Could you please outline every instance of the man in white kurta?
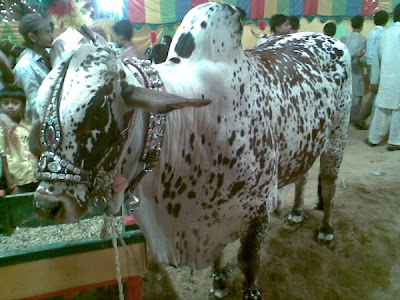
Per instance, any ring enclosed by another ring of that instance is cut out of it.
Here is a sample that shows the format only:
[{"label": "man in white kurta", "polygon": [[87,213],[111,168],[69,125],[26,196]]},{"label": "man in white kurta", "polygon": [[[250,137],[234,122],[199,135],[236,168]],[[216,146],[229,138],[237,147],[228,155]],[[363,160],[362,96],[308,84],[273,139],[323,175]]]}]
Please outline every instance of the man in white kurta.
[{"label": "man in white kurta", "polygon": [[341,40],[348,48],[351,55],[352,63],[352,88],[353,94],[351,111],[350,120],[352,122],[358,120],[360,112],[362,96],[365,94],[364,79],[364,71],[365,57],[363,57],[366,51],[366,39],[359,33],[362,31],[364,22],[364,17],[357,15],[352,18],[351,21],[353,32],[346,36],[341,39]]},{"label": "man in white kurta", "polygon": [[[378,43],[384,31],[384,27],[385,27],[389,19],[389,14],[383,10],[379,10],[374,16],[374,20],[375,28],[371,30],[367,37],[366,56],[366,62],[368,77],[370,80],[371,76],[371,67]],[[368,129],[365,121],[368,119],[372,112],[375,100],[376,94],[373,92],[371,92],[367,101],[360,113],[359,120],[354,121],[353,124],[357,129],[364,130]]]},{"label": "man in white kurta", "polygon": [[389,151],[400,150],[400,50],[400,3],[395,7],[394,14],[395,25],[384,31],[377,48],[377,52],[374,58],[371,71],[371,89],[376,89],[378,90],[375,102],[375,109],[371,123],[367,142],[370,146],[374,146],[380,143],[388,136],[388,145],[387,147]]}]

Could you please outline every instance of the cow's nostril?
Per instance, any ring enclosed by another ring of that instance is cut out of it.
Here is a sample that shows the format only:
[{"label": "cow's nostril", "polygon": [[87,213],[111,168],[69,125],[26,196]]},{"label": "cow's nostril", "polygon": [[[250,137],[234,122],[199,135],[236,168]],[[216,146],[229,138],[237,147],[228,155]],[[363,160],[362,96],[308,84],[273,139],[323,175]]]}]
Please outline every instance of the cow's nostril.
[{"label": "cow's nostril", "polygon": [[50,216],[50,218],[55,219],[56,216],[60,214],[62,210],[62,206],[61,202],[58,202],[56,206],[52,208],[49,212]]},{"label": "cow's nostril", "polygon": [[54,219],[62,213],[63,207],[62,203],[57,201],[57,202],[50,201],[44,200],[35,200],[35,211],[41,216],[48,218]]}]

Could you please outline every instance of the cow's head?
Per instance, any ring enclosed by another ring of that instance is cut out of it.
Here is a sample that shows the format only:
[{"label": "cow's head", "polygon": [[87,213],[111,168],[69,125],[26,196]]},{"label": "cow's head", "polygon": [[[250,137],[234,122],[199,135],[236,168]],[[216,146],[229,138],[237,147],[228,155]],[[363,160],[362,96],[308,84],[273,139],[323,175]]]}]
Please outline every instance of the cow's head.
[{"label": "cow's head", "polygon": [[[58,222],[74,222],[82,218],[88,210],[88,202],[94,199],[93,193],[103,184],[102,180],[108,180],[99,173],[109,172],[114,169],[121,153],[125,140],[123,132],[126,127],[124,116],[129,112],[140,108],[149,111],[162,113],[187,106],[204,106],[210,101],[186,99],[166,93],[143,88],[114,52],[108,49],[85,46],[80,49],[66,62],[53,69],[40,88],[37,103],[37,107],[41,122],[35,125],[30,138],[31,151],[40,157],[38,171],[39,186],[34,196],[34,205],[37,212]],[[104,203],[104,211],[111,213],[117,213],[120,207],[121,192],[106,195],[108,202]]]}]

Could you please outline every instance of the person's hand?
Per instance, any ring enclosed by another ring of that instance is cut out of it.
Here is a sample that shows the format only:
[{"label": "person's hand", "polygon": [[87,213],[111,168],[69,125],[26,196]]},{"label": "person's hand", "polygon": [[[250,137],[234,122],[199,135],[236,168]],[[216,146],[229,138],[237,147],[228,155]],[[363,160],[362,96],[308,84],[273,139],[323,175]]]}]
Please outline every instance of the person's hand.
[{"label": "person's hand", "polygon": [[18,186],[16,184],[12,184],[10,187],[9,185],[5,191],[7,195],[15,194],[19,194],[20,192]]},{"label": "person's hand", "polygon": [[362,50],[359,51],[354,54],[353,55],[352,57],[353,59],[362,57],[363,55],[364,57],[365,52]]},{"label": "person's hand", "polygon": [[10,66],[8,58],[7,58],[3,52],[0,52],[0,68],[8,68],[12,67]]},{"label": "person's hand", "polygon": [[20,190],[19,190],[18,186],[14,185],[16,186],[12,189],[11,194],[20,194]]},{"label": "person's hand", "polygon": [[379,84],[371,84],[370,87],[371,92],[375,94],[377,93],[379,88]]},{"label": "person's hand", "polygon": [[6,191],[4,189],[0,189],[0,197],[2,197],[6,196]]},{"label": "person's hand", "polygon": [[3,74],[2,75],[4,82],[6,82],[7,84],[11,84],[16,80],[12,71],[11,64],[8,59],[6,55],[1,51],[0,52],[0,70]]},{"label": "person's hand", "polygon": [[6,128],[11,132],[15,129],[17,125],[10,117],[3,113],[0,113],[0,124]]}]

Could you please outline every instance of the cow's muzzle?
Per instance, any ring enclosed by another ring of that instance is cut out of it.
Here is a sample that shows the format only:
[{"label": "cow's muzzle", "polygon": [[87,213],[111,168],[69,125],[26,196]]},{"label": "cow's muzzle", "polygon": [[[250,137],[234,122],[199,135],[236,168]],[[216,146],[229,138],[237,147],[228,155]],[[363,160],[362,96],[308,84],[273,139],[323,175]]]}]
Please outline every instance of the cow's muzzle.
[{"label": "cow's muzzle", "polygon": [[71,223],[76,222],[83,218],[87,211],[87,206],[83,207],[77,205],[76,199],[64,194],[57,195],[53,195],[48,193],[44,190],[38,189],[34,195],[34,201],[33,203],[36,213],[43,217],[51,219],[59,223]]},{"label": "cow's muzzle", "polygon": [[62,203],[60,202],[55,202],[40,198],[41,197],[35,197],[34,200],[34,206],[36,213],[43,217],[52,219],[56,219],[63,214],[64,209]]}]

